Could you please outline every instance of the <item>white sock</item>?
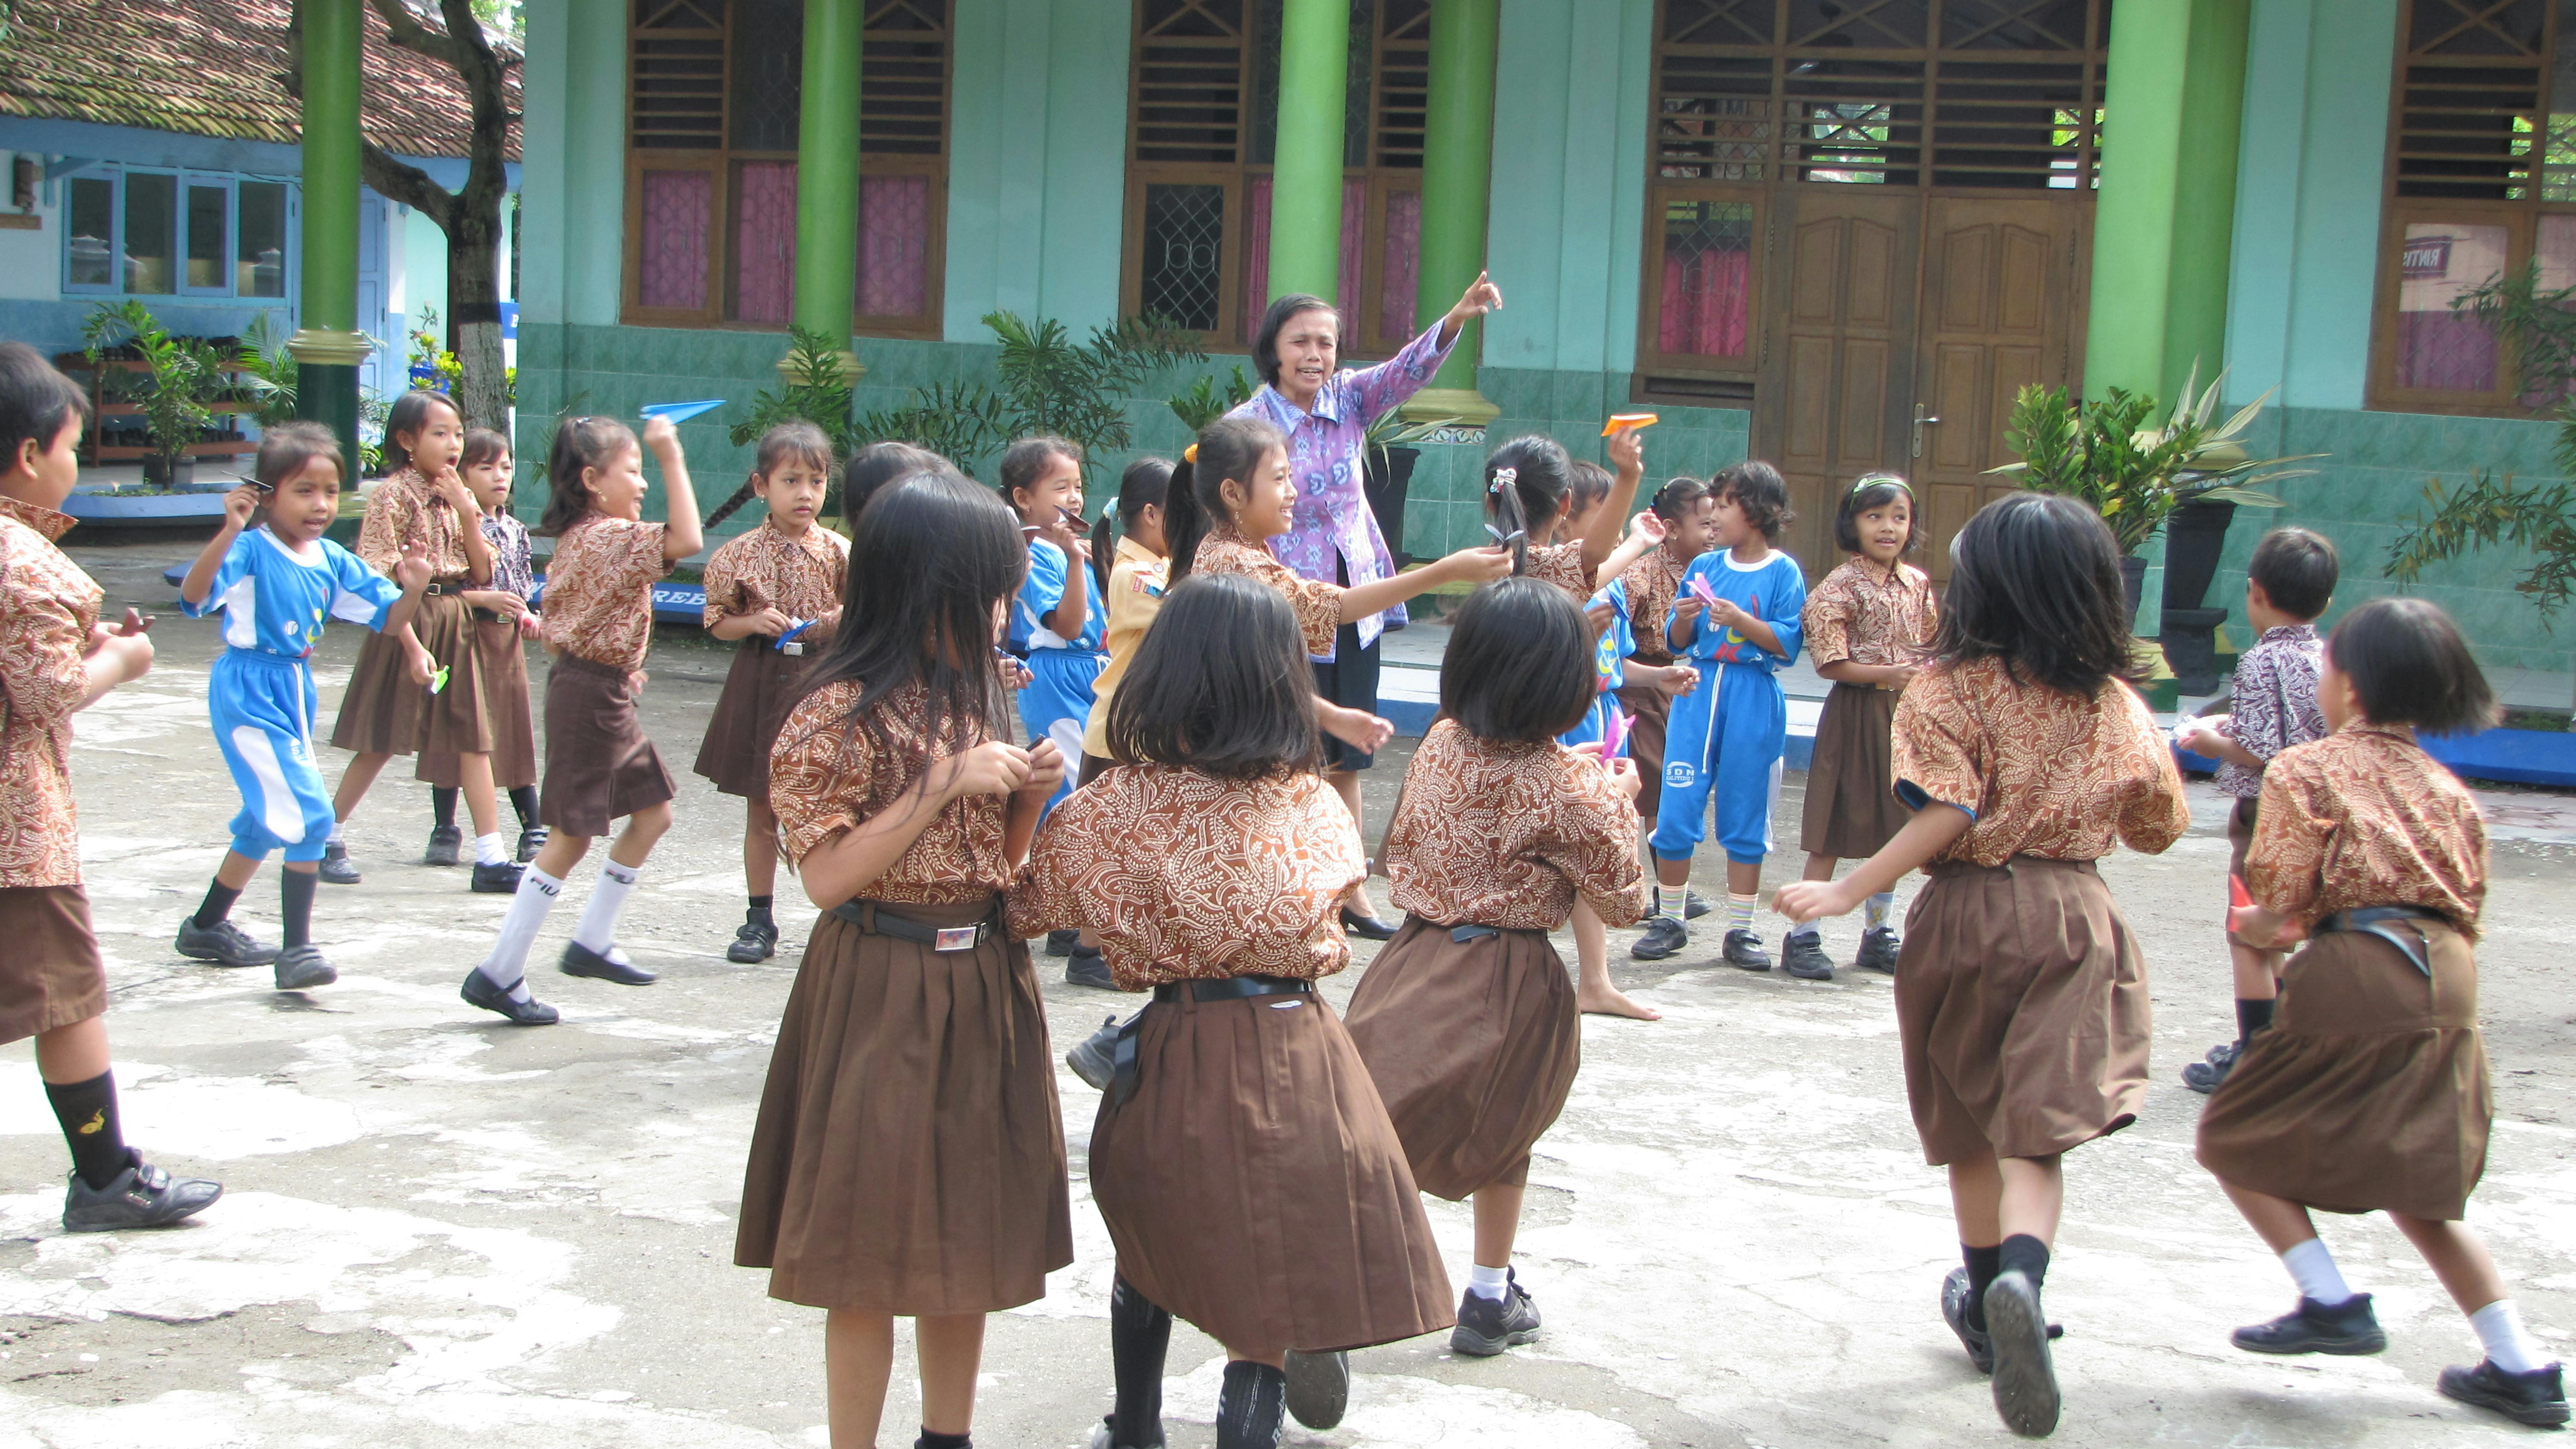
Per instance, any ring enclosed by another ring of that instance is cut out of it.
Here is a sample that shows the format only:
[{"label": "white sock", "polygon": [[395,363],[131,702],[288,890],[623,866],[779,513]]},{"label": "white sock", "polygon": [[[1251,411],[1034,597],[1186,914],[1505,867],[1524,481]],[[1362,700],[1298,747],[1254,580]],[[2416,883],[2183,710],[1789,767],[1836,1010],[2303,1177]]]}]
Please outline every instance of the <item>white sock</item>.
[{"label": "white sock", "polygon": [[1894,899],[1893,891],[1875,894],[1866,898],[1866,929],[1880,929],[1888,926]]},{"label": "white sock", "polygon": [[1755,929],[1755,919],[1760,903],[1759,895],[1738,895],[1730,892],[1728,896],[1728,921],[1730,930],[1751,931]]},{"label": "white sock", "polygon": [[1658,884],[1655,891],[1657,913],[1677,922],[1685,922],[1688,890],[1687,885],[1680,887],[1664,887]]},{"label": "white sock", "polygon": [[1472,1264],[1469,1292],[1490,1300],[1501,1301],[1507,1295],[1508,1269],[1504,1267],[1489,1267],[1479,1264]]},{"label": "white sock", "polygon": [[614,941],[618,917],[637,880],[641,867],[629,867],[611,860],[603,863],[601,874],[574,934],[576,943],[617,964],[628,964],[625,955],[616,949]]},{"label": "white sock", "polygon": [[2528,1373],[2547,1366],[2550,1361],[2524,1325],[2515,1302],[2509,1299],[2500,1299],[2469,1315],[2470,1323],[2478,1335],[2486,1355],[2498,1368],[2510,1373]]},{"label": "white sock", "polygon": [[2349,1301],[2354,1295],[2339,1270],[2329,1250],[2320,1238],[2311,1238],[2280,1253],[2281,1261],[2293,1278],[2303,1296],[2329,1308]]},{"label": "white sock", "polygon": [[507,989],[514,1000],[529,1000],[523,979],[526,958],[535,937],[562,891],[564,882],[531,866],[526,870],[505,916],[494,948],[477,969],[496,986]]},{"label": "white sock", "polygon": [[502,833],[497,832],[475,836],[474,845],[475,857],[477,865],[496,865],[508,863],[512,856],[504,849]]},{"label": "white sock", "polygon": [[328,844],[344,844],[344,822],[335,819],[327,839]]}]

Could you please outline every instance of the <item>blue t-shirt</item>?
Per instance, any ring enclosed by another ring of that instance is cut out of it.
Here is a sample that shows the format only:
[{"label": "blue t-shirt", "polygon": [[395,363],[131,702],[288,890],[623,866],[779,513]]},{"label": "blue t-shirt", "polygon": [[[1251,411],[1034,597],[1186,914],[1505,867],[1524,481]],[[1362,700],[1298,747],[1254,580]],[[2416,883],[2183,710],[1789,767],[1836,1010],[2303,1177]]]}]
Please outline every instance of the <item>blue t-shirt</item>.
[{"label": "blue t-shirt", "polygon": [[1728,550],[1713,550],[1697,557],[1686,571],[1675,597],[1682,599],[1695,597],[1691,581],[1704,577],[1717,596],[1733,602],[1772,627],[1783,652],[1771,655],[1731,630],[1713,628],[1708,613],[1698,615],[1696,631],[1684,655],[1690,659],[1774,671],[1794,661],[1803,643],[1802,614],[1807,592],[1800,567],[1789,554],[1774,550],[1760,562],[1748,566],[1737,563]]},{"label": "blue t-shirt", "polygon": [[1596,598],[1609,600],[1614,610],[1612,620],[1596,644],[1595,668],[1597,690],[1607,693],[1620,688],[1624,675],[1624,660],[1638,648],[1633,630],[1630,604],[1623,579],[1618,579],[1599,592]]},{"label": "blue t-shirt", "polygon": [[1104,637],[1105,615],[1097,580],[1089,566],[1078,566],[1071,571],[1080,575],[1088,602],[1081,636],[1068,641],[1046,628],[1042,620],[1062,603],[1067,587],[1067,555],[1055,545],[1039,537],[1029,541],[1030,566],[1011,617],[1009,636],[1012,648],[1023,653],[1040,649],[1071,649],[1098,654]]},{"label": "blue t-shirt", "polygon": [[222,561],[202,605],[181,604],[188,617],[202,617],[219,609],[225,613],[222,635],[229,646],[285,658],[310,657],[330,617],[380,630],[402,590],[343,547],[327,539],[316,539],[307,553],[297,554],[265,527],[240,533]]}]

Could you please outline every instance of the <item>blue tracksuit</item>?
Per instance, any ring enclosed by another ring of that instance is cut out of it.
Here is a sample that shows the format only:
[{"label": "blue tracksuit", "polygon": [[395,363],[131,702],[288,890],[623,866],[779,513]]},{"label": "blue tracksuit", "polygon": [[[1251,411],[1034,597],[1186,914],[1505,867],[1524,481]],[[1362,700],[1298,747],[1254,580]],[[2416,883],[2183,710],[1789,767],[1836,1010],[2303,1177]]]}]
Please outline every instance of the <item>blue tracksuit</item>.
[{"label": "blue tracksuit", "polygon": [[317,693],[308,661],[329,617],[381,629],[401,590],[337,543],[317,539],[306,554],[297,554],[264,527],[239,534],[224,559],[202,605],[181,605],[191,618],[222,610],[225,648],[212,667],[207,703],[217,741],[245,804],[230,824],[233,850],[255,861],[282,847],[287,861],[319,861],[334,821],[334,810],[313,757],[312,732]]},{"label": "blue tracksuit", "polygon": [[[1560,744],[1572,746],[1605,739],[1608,713],[1620,707],[1611,692],[1619,688],[1624,676],[1624,659],[1637,649],[1629,615],[1630,609],[1623,581],[1615,581],[1595,598],[1607,597],[1615,610],[1609,625],[1597,642],[1594,664],[1596,691],[1593,706],[1582,723],[1558,738]],[[1624,739],[1616,756],[1627,756],[1628,746]]]},{"label": "blue tracksuit", "polygon": [[1803,642],[1804,577],[1795,559],[1778,550],[1750,568],[1736,563],[1727,551],[1712,551],[1697,558],[1685,573],[1679,597],[1690,597],[1691,579],[1705,577],[1718,596],[1732,601],[1771,627],[1784,653],[1770,655],[1730,630],[1713,628],[1704,612],[1685,657],[1701,669],[1701,687],[1674,700],[1666,729],[1663,790],[1651,845],[1657,858],[1687,860],[1704,835],[1703,823],[1714,786],[1717,840],[1732,863],[1761,863],[1771,848],[1771,816],[1778,795],[1786,737],[1785,697],[1774,672],[1794,660]]},{"label": "blue tracksuit", "polygon": [[1067,641],[1046,628],[1042,620],[1056,609],[1069,587],[1067,556],[1050,541],[1031,539],[1029,572],[1012,609],[1008,635],[1014,651],[1023,655],[1034,678],[1017,696],[1017,706],[1032,747],[1040,738],[1051,739],[1065,758],[1065,780],[1044,806],[1048,813],[1073,790],[1081,766],[1083,737],[1096,696],[1096,680],[1107,662],[1102,650],[1106,614],[1096,576],[1088,566],[1073,566],[1087,597],[1086,618],[1079,637]]}]

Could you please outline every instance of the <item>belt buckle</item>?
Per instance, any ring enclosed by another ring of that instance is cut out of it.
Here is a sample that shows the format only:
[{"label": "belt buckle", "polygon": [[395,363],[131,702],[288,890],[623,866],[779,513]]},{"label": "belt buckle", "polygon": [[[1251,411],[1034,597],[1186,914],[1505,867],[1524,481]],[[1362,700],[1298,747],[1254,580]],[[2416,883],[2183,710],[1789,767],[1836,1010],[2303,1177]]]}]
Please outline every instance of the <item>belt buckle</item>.
[{"label": "belt buckle", "polygon": [[779,645],[779,652],[789,657],[801,657],[805,652],[805,645],[800,641],[792,641]]},{"label": "belt buckle", "polygon": [[934,952],[944,953],[971,950],[976,946],[980,927],[974,925],[960,927],[938,928],[935,933]]}]

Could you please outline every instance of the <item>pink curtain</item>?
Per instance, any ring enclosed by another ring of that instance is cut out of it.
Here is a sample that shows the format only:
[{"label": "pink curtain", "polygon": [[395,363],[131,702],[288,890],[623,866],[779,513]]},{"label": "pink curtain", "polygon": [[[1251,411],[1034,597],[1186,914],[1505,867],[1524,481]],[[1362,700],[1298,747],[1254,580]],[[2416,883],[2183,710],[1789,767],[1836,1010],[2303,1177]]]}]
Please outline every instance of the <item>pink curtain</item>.
[{"label": "pink curtain", "polygon": [[862,176],[858,268],[858,311],[865,316],[914,317],[927,310],[927,246],[930,228],[930,180],[920,175]]},{"label": "pink curtain", "polygon": [[2495,336],[2472,315],[2445,310],[2401,311],[2398,318],[2395,381],[2398,387],[2484,392],[2496,386],[2497,346]]},{"label": "pink curtain", "polygon": [[1746,287],[1750,262],[1746,251],[1708,249],[1686,254],[1668,247],[1664,263],[1659,348],[1668,354],[1734,358],[1745,356],[1748,326]]},{"label": "pink curtain", "polygon": [[637,301],[643,307],[695,310],[706,306],[713,177],[706,171],[645,171],[642,175],[640,258]]},{"label": "pink curtain", "polygon": [[791,162],[747,162],[739,164],[734,269],[734,318],[740,322],[783,324],[791,319],[796,219],[796,165]]},{"label": "pink curtain", "polygon": [[1410,339],[1415,329],[1420,240],[1421,200],[1419,191],[1401,191],[1388,193],[1383,241],[1378,331],[1386,339]]},{"label": "pink curtain", "polygon": [[[1273,179],[1266,174],[1252,177],[1248,199],[1245,238],[1243,332],[1249,341],[1270,301],[1267,268]],[[1365,246],[1367,186],[1364,178],[1345,179],[1337,283],[1345,314],[1345,351],[1354,344],[1348,317],[1361,295]]]},{"label": "pink curtain", "polygon": [[1344,347],[1347,351],[1356,340],[1357,327],[1355,323],[1361,298],[1365,247],[1367,188],[1365,179],[1346,179],[1342,204],[1337,281],[1337,298],[1344,314]]}]

